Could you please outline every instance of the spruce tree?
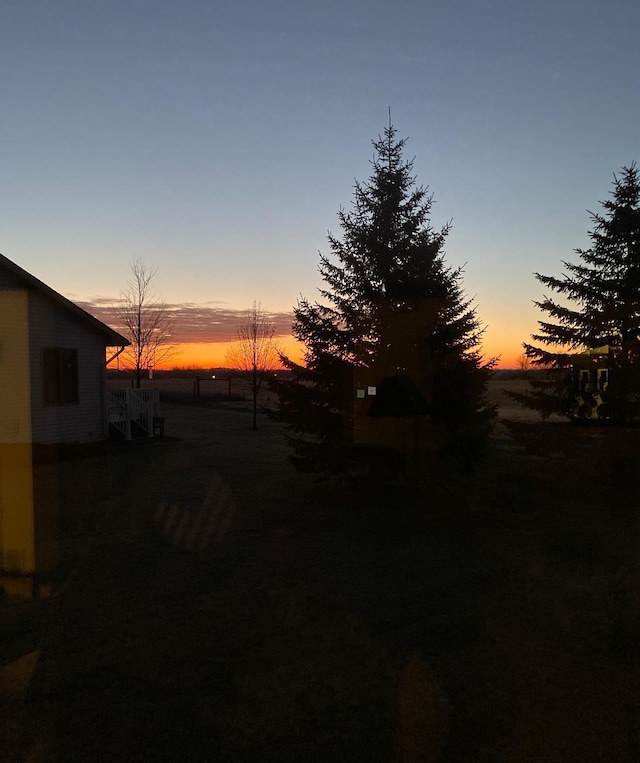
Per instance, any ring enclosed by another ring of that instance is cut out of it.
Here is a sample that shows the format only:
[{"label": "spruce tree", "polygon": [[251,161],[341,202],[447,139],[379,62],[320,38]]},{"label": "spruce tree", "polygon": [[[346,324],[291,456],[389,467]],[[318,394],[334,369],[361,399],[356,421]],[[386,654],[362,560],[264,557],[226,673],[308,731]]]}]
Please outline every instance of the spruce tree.
[{"label": "spruce tree", "polygon": [[424,187],[416,185],[412,162],[402,158],[406,140],[397,140],[395,128],[390,124],[373,144],[372,177],[365,183],[355,182],[353,208],[337,212],[342,236],[328,235],[330,256],[321,255],[319,270],[325,285],[319,290],[322,300],[313,302],[302,298],[295,309],[293,335],[307,347],[303,366],[282,358],[291,375],[278,383],[280,406],[277,417],[284,422],[294,451],[293,459],[299,468],[323,471],[340,469],[353,442],[355,379],[363,369],[382,368],[388,373],[410,377],[413,400],[423,399],[427,407],[415,404],[416,415],[428,409],[431,421],[441,429],[440,446],[462,452],[466,460],[487,433],[492,412],[485,399],[486,384],[492,363],[484,364],[478,351],[482,330],[471,300],[467,299],[462,288],[462,270],[449,268],[444,262],[444,244],[451,224],[436,231],[429,220],[433,199]]},{"label": "spruce tree", "polygon": [[[559,296],[555,298],[547,296],[535,303],[548,317],[538,322],[539,331],[531,337],[535,343],[524,343],[524,350],[534,365],[551,369],[549,381],[536,384],[533,396],[521,401],[545,414],[563,411],[568,417],[595,416],[595,405],[600,407],[599,417],[624,420],[637,415],[633,404],[639,393],[637,376],[640,365],[640,180],[637,166],[633,163],[623,168],[619,177],[614,174],[612,198],[601,203],[604,212],[597,214],[589,213],[594,226],[588,234],[592,245],[587,249],[575,249],[579,262],[563,262],[566,273],[561,278],[535,273],[536,280]],[[590,382],[581,390],[575,368],[595,369],[597,348],[601,348],[599,363],[607,366],[608,374],[606,388]]]}]

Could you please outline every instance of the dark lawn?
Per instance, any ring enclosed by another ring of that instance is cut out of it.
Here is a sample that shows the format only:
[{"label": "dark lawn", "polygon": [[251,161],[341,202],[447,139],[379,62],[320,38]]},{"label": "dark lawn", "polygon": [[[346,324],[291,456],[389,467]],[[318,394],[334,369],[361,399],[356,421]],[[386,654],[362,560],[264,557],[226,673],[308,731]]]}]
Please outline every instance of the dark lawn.
[{"label": "dark lawn", "polygon": [[[399,489],[365,495],[344,484],[318,483],[291,470],[277,425],[265,420],[258,432],[250,431],[250,414],[241,406],[202,407],[166,405],[166,440],[111,448],[107,456],[63,464],[59,473],[65,541],[60,576],[41,631],[42,655],[31,690],[31,713],[41,726],[53,760],[68,761],[352,761],[398,760],[399,714],[398,688],[407,665],[422,665],[438,683],[413,685],[424,735],[434,753],[449,726],[441,761],[620,761],[636,759],[639,706],[638,494],[630,477],[638,433],[585,429],[562,424],[522,424],[514,431],[501,424],[483,465],[468,478],[445,478],[414,497]],[[222,474],[231,492],[206,504],[218,516],[203,554],[178,548],[159,533],[152,516],[162,503],[196,511],[212,486],[223,495],[215,474]]]}]

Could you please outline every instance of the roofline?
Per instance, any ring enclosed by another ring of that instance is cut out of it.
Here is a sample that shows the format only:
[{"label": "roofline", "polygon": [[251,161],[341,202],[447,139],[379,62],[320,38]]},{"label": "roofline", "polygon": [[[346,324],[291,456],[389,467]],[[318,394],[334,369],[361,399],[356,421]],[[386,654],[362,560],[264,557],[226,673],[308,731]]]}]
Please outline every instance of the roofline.
[{"label": "roofline", "polygon": [[109,340],[104,346],[127,346],[131,343],[123,336],[68,299],[4,256],[0,253],[0,267],[4,266],[8,270],[20,280],[30,287],[42,293],[63,308],[68,310],[87,323],[95,330]]}]

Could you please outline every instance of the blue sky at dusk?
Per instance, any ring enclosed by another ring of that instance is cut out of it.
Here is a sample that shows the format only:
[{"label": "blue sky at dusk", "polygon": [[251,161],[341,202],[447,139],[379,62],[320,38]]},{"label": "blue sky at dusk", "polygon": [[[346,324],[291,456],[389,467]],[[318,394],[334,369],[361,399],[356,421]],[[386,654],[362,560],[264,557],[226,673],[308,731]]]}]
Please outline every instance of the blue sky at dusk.
[{"label": "blue sky at dusk", "polygon": [[[530,301],[543,295],[531,272],[561,274],[561,259],[575,259],[573,248],[588,245],[589,215],[610,192],[614,172],[640,157],[640,100],[638,96],[640,5],[632,0],[601,2],[497,0],[374,1],[236,0],[131,1],[55,0],[40,2],[4,0],[0,17],[1,117],[0,252],[66,296],[97,307],[120,294],[135,256],[157,266],[156,289],[172,305],[189,306],[201,317],[200,333],[178,335],[182,340],[232,339],[235,313],[257,300],[279,315],[290,310],[300,294],[312,297],[318,285],[318,250],[327,253],[326,230],[339,233],[336,211],[351,204],[354,179],[368,179],[373,139],[385,126],[389,106],[400,137],[406,137],[418,181],[434,192],[433,224],[454,221],[445,252],[451,266],[466,263],[464,283],[486,325],[485,351],[513,359],[541,316]],[[219,310],[218,329],[207,335],[206,320]]]}]

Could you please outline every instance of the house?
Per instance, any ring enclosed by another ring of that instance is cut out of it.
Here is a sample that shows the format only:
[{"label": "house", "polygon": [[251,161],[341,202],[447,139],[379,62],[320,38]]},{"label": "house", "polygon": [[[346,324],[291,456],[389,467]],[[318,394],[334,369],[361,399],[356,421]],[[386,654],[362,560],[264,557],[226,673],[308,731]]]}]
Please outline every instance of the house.
[{"label": "house", "polygon": [[0,411],[0,442],[29,442],[42,444],[87,443],[105,440],[108,435],[106,384],[106,349],[110,347],[122,349],[129,344],[128,340],[0,254],[0,387],[3,402]]},{"label": "house", "polygon": [[34,445],[86,444],[106,440],[109,430],[106,384],[106,348],[116,348],[116,354],[129,344],[125,338],[0,254],[0,571],[30,575],[55,565],[57,510],[55,498],[39,484],[33,462]]}]

